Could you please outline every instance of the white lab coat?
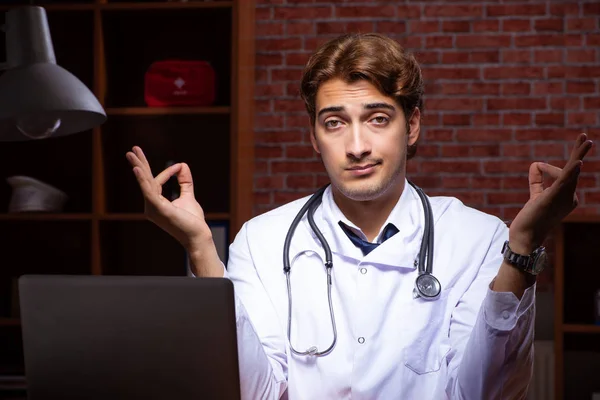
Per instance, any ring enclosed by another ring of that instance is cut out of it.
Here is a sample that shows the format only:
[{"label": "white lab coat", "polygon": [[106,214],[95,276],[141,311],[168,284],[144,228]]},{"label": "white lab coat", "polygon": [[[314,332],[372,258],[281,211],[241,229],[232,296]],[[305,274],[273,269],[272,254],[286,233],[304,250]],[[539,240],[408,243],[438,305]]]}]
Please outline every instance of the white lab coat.
[{"label": "white lab coat", "polygon": [[[385,224],[392,222],[400,231],[364,257],[338,226],[339,220],[363,233],[340,213],[328,187],[315,214],[315,221],[330,245],[333,255],[332,298],[338,335],[334,351],[323,357],[298,357],[290,352],[287,338],[288,296],[282,261],[284,240],[291,222],[307,198],[298,200],[261,215],[245,223],[231,246],[226,275],[234,282],[241,386],[244,399],[475,399],[511,399],[524,397],[532,371],[535,285],[527,289],[520,302],[514,294],[492,292],[489,287],[502,262],[501,249],[509,230],[501,220],[468,207],[451,197],[431,197],[435,229],[433,273],[442,283],[442,297],[432,302],[412,298],[417,269],[413,263],[417,259],[424,226],[422,205],[414,189],[406,182],[404,192]],[[305,216],[296,231],[290,248],[292,300],[292,344],[302,352],[315,344],[322,351],[330,345],[333,335],[327,299],[324,252]]]}]

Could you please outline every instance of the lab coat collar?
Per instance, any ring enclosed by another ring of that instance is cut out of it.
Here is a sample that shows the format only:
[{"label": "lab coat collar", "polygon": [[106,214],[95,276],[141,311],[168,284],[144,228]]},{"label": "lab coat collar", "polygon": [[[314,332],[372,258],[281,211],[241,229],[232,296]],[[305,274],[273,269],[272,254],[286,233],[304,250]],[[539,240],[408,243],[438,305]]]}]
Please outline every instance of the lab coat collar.
[{"label": "lab coat collar", "polygon": [[[348,238],[339,225],[340,221],[350,227],[361,237],[366,239],[364,233],[344,216],[334,200],[330,186],[324,192],[321,206],[315,211],[315,221],[329,245],[332,252],[343,258],[351,258],[358,262],[370,263],[402,268],[416,269],[414,262],[418,257],[423,229],[423,209],[419,198],[413,187],[405,180],[404,190],[399,200],[382,226],[377,238],[382,234],[384,227],[389,223],[393,223],[400,231],[380,245],[374,250],[365,256]],[[310,232],[316,247],[322,249],[317,237],[311,230],[306,217],[302,221]]]}]

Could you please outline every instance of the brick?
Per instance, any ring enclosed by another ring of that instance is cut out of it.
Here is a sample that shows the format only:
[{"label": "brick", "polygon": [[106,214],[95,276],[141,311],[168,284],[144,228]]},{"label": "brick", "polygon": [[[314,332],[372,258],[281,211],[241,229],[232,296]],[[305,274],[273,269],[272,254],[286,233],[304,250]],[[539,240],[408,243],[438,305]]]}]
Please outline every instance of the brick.
[{"label": "brick", "polygon": [[507,98],[487,99],[487,110],[506,110],[521,109],[525,110],[544,109],[547,107],[547,100],[544,98]]},{"label": "brick", "polygon": [[441,157],[468,157],[470,153],[470,147],[467,145],[456,145],[443,145],[441,151]]},{"label": "brick", "polygon": [[281,66],[283,63],[283,58],[281,54],[260,54],[260,53],[256,55],[256,65],[259,66]]},{"label": "brick", "polygon": [[313,159],[316,155],[315,151],[311,145],[287,145],[285,151],[285,155],[287,159],[292,159],[296,158],[305,159]]},{"label": "brick", "polygon": [[255,85],[255,97],[275,97],[282,96],[284,91],[283,84],[259,84]]},{"label": "brick", "polygon": [[473,126],[495,126],[499,125],[500,121],[500,115],[498,114],[494,114],[486,113],[484,114],[476,114],[472,116],[472,122]]},{"label": "brick", "polygon": [[540,140],[563,140],[568,137],[576,137],[578,132],[576,130],[564,128],[551,128],[545,127],[543,128],[520,128],[515,130],[515,139],[519,141]]},{"label": "brick", "polygon": [[566,93],[572,94],[589,93],[596,93],[596,83],[593,81],[566,81]]},{"label": "brick", "polygon": [[421,14],[421,9],[420,5],[399,5],[397,8],[397,17],[401,19],[412,18],[420,18]]},{"label": "brick", "polygon": [[515,47],[528,47],[551,46],[564,46],[567,38],[563,35],[549,34],[540,34],[536,35],[520,35],[515,37]]},{"label": "brick", "polygon": [[435,33],[440,32],[440,21],[424,21],[416,20],[409,22],[410,32],[414,34]]},{"label": "brick", "polygon": [[478,21],[474,21],[472,22],[472,26],[473,32],[495,32],[499,31],[500,25],[499,20],[480,20]]},{"label": "brick", "polygon": [[505,35],[478,35],[474,36],[468,35],[456,35],[456,48],[499,48],[506,47],[510,46],[511,42],[511,36]]},{"label": "brick", "polygon": [[529,144],[517,143],[519,144],[507,143],[503,143],[501,147],[502,147],[502,157],[530,157],[531,153],[531,145]]},{"label": "brick", "polygon": [[483,169],[484,173],[494,174],[501,173],[523,173],[527,174],[529,169],[530,164],[530,160],[492,160],[488,161],[483,161]]},{"label": "brick", "polygon": [[272,111],[271,102],[271,100],[267,99],[256,99],[255,102],[255,112],[258,113],[267,113]]},{"label": "brick", "polygon": [[376,28],[376,32],[388,34],[402,34],[406,33],[406,23],[402,21],[375,21]]},{"label": "brick", "polygon": [[[325,174],[316,174],[316,185],[317,187],[321,187],[325,185],[330,183],[330,181],[329,177]],[[411,161],[407,162],[410,163],[410,162]]]},{"label": "brick", "polygon": [[561,94],[562,94],[564,90],[563,85],[564,87],[564,81],[560,81],[556,82],[534,82],[533,91],[533,95]]},{"label": "brick", "polygon": [[456,134],[456,141],[481,142],[499,142],[503,141],[510,140],[512,136],[512,131],[509,129],[492,129],[494,128],[467,129],[463,128],[458,130]]},{"label": "brick", "polygon": [[479,111],[483,109],[483,100],[476,98],[454,98],[452,99],[429,99],[426,106],[430,110],[454,110],[469,111],[467,110]]},{"label": "brick", "polygon": [[593,1],[595,2],[587,2],[582,4],[583,8],[583,15],[589,15],[593,14],[596,15],[600,15],[600,3]]},{"label": "brick", "polygon": [[310,53],[287,53],[285,56],[285,61],[286,65],[291,66],[303,66],[307,63],[310,56]]},{"label": "brick", "polygon": [[440,187],[442,179],[438,176],[428,175],[413,176],[410,178],[416,185],[424,189],[431,188]]},{"label": "brick", "polygon": [[452,48],[453,46],[453,40],[452,36],[429,36],[425,38],[425,47],[428,48]]},{"label": "brick", "polygon": [[528,50],[514,50],[506,49],[502,51],[502,59],[503,63],[524,63],[528,64],[531,63],[531,52]]},{"label": "brick", "polygon": [[530,125],[532,119],[530,114],[526,113],[505,113],[503,116],[503,125]]},{"label": "brick", "polygon": [[521,16],[525,16],[546,15],[546,4],[520,4],[492,5],[488,5],[486,9],[486,15],[489,17],[499,17],[506,16],[510,17]]},{"label": "brick", "polygon": [[292,189],[310,189],[315,187],[316,179],[315,175],[310,174],[304,174],[300,175],[288,175],[285,180],[285,187]]},{"label": "brick", "polygon": [[592,97],[586,98],[583,99],[583,108],[587,110],[590,109],[600,109],[600,97],[596,96]]},{"label": "brick", "polygon": [[274,145],[265,146],[261,145],[257,145],[255,148],[255,157],[258,159],[264,159],[281,158],[283,155],[283,150],[282,146],[278,145],[272,146]]},{"label": "brick", "polygon": [[272,202],[272,193],[274,192],[269,191],[267,192],[254,192],[253,195],[253,200],[255,205],[264,205],[271,204]]},{"label": "brick", "polygon": [[285,38],[281,39],[256,39],[256,51],[259,52],[275,51],[294,50],[302,48],[302,40],[299,38]]},{"label": "brick", "polygon": [[301,161],[273,161],[271,165],[272,172],[273,174],[282,173],[295,173],[318,172],[323,172],[323,164],[319,161],[307,161],[303,160]]},{"label": "brick", "polygon": [[535,115],[535,121],[536,125],[545,125],[564,126],[565,116],[563,113],[539,113]]},{"label": "brick", "polygon": [[470,188],[470,179],[466,177],[452,177],[446,176],[441,178],[441,182],[440,187],[448,189],[465,188]]},{"label": "brick", "polygon": [[265,68],[261,68],[257,67],[255,70],[255,79],[256,83],[267,83],[269,80],[269,73],[267,69]]},{"label": "brick", "polygon": [[470,114],[447,114],[443,116],[442,123],[444,125],[470,125],[471,123],[471,118]]},{"label": "brick", "polygon": [[272,13],[274,8],[272,7],[257,7],[255,13],[255,18],[257,21],[266,20],[271,20],[273,15]]},{"label": "brick", "polygon": [[454,95],[461,94],[459,95],[469,94],[469,87],[463,83],[457,83],[445,82],[440,84],[441,88],[440,92],[441,94],[450,95]]},{"label": "brick", "polygon": [[437,51],[421,51],[417,53],[416,52],[415,56],[419,64],[435,64],[439,63],[440,53]]},{"label": "brick", "polygon": [[409,35],[411,36],[400,38],[402,39],[398,42],[406,49],[419,49],[423,47],[423,37],[415,35]]},{"label": "brick", "polygon": [[470,157],[495,157],[499,156],[500,150],[500,146],[497,144],[491,144],[489,145],[475,145],[471,146],[471,150]]},{"label": "brick", "polygon": [[529,185],[528,177],[528,173],[521,176],[509,176],[501,178],[501,185],[502,189],[506,190],[523,189],[528,187]]},{"label": "brick", "polygon": [[266,132],[255,132],[255,143],[266,143],[270,144],[275,143],[297,143],[302,141],[303,137],[302,132],[296,131],[280,131]]},{"label": "brick", "polygon": [[492,205],[505,204],[525,204],[529,199],[529,191],[522,191],[508,192],[504,191],[502,192],[495,192],[487,193],[487,200],[488,204]]},{"label": "brick", "polygon": [[255,33],[257,38],[265,36],[272,36],[283,35],[284,25],[278,22],[272,23],[274,22],[258,22],[256,25],[256,29]]},{"label": "brick", "polygon": [[578,17],[574,18],[566,18],[566,27],[567,31],[592,31],[597,29],[597,18],[589,17]]},{"label": "brick", "polygon": [[[528,82],[518,83],[502,83],[502,95],[529,95],[531,92],[531,84]],[[515,77],[517,77],[518,74],[515,74]]]},{"label": "brick", "polygon": [[598,125],[598,113],[594,112],[568,112],[567,123],[570,125],[582,125],[593,126]]},{"label": "brick", "polygon": [[580,99],[576,97],[550,97],[550,109],[569,110],[575,110],[580,109]]},{"label": "brick", "polygon": [[534,29],[537,31],[551,31],[558,32],[563,31],[564,27],[564,20],[561,18],[551,18],[549,19],[539,19],[534,21]]},{"label": "brick", "polygon": [[470,32],[471,28],[471,24],[470,21],[443,21],[442,24],[442,31],[447,32]]},{"label": "brick", "polygon": [[567,54],[566,59],[567,63],[592,63],[596,62],[597,58],[597,49],[567,49]]},{"label": "brick", "polygon": [[285,28],[287,35],[291,36],[296,35],[312,35],[316,33],[315,27],[315,23],[311,21],[312,22],[294,22],[290,21],[285,24]]},{"label": "brick", "polygon": [[596,33],[594,34],[592,34],[586,35],[586,44],[589,46],[600,46],[600,34]]},{"label": "brick", "polygon": [[299,82],[292,82],[286,84],[286,94],[289,96],[296,97],[296,98],[300,97],[300,93]]},{"label": "brick", "polygon": [[500,84],[496,83],[491,83],[473,82],[471,85],[471,93],[478,95],[498,95],[500,92]]},{"label": "brick", "polygon": [[470,61],[470,56],[469,52],[461,52],[449,51],[451,52],[446,52],[442,53],[442,64],[456,64],[469,63]]},{"label": "brick", "polygon": [[421,169],[423,173],[441,173],[445,172],[460,173],[479,173],[480,167],[480,163],[477,161],[451,161],[429,160],[421,165]]},{"label": "brick", "polygon": [[484,68],[484,79],[513,79],[517,78],[532,79],[538,79],[543,78],[543,72],[544,72],[542,67],[512,67],[505,66],[501,67],[492,67]]},{"label": "brick", "polygon": [[262,189],[274,190],[275,189],[283,189],[284,185],[284,177],[281,175],[277,175],[275,176],[270,176],[256,177],[254,180],[254,188],[259,190]]},{"label": "brick", "polygon": [[394,17],[396,12],[396,7],[392,5],[382,6],[383,5],[371,6],[341,6],[335,5],[335,16],[343,18],[375,18],[379,17],[384,18]]},{"label": "brick", "polygon": [[280,192],[274,192],[273,200],[275,204],[284,204],[309,196],[314,193],[311,191],[301,190],[303,191]]},{"label": "brick", "polygon": [[552,1],[549,5],[549,11],[550,15],[562,17],[568,15],[579,15],[579,6],[578,2],[574,3],[567,2],[563,2],[556,4],[552,4]]},{"label": "brick", "polygon": [[277,115],[268,114],[266,115],[255,115],[255,127],[259,129],[272,129],[281,128],[283,125],[283,116]]},{"label": "brick", "polygon": [[418,149],[419,155],[424,157],[427,158],[434,158],[439,156],[439,146],[435,145],[430,145],[420,144],[419,146],[418,144]]},{"label": "brick", "polygon": [[276,69],[271,69],[271,80],[273,83],[283,81],[294,81],[296,82],[300,80],[303,72],[301,68],[280,68]]},{"label": "brick", "polygon": [[470,61],[473,63],[495,63],[499,62],[500,56],[499,51],[470,51]]},{"label": "brick", "polygon": [[502,31],[507,32],[527,32],[531,31],[531,20],[524,20],[510,19],[502,21]]},{"label": "brick", "polygon": [[533,146],[534,152],[534,158],[559,157],[564,157],[565,153],[565,147],[564,143],[541,143]]},{"label": "brick", "polygon": [[428,141],[442,141],[444,142],[453,140],[453,130],[449,129],[437,129],[425,128],[425,136]]},{"label": "brick", "polygon": [[427,79],[478,79],[479,75],[479,68],[451,68],[423,67],[422,72],[423,76]]},{"label": "brick", "polygon": [[327,6],[328,7],[322,7],[319,6],[315,7],[278,7],[274,9],[274,20],[294,20],[307,19],[328,18],[332,17],[332,8]]},{"label": "brick", "polygon": [[285,126],[288,128],[306,128],[310,127],[310,121],[308,116],[305,112],[297,115],[287,115],[286,117]]},{"label": "brick", "polygon": [[424,8],[424,12],[425,16],[430,17],[458,17],[462,18],[471,17],[481,17],[483,14],[483,6],[474,4],[456,5],[450,5],[442,4],[440,5],[426,5]]},{"label": "brick", "polygon": [[555,49],[551,50],[539,50],[535,51],[534,55],[534,59],[536,63],[562,63],[564,58],[564,53],[563,49]]},{"label": "brick", "polygon": [[497,178],[493,177],[473,176],[471,179],[471,184],[473,188],[484,189],[500,189],[501,185],[501,180]]},{"label": "brick", "polygon": [[264,175],[268,174],[269,169],[269,165],[267,161],[256,160],[254,166],[254,170],[255,176]]}]

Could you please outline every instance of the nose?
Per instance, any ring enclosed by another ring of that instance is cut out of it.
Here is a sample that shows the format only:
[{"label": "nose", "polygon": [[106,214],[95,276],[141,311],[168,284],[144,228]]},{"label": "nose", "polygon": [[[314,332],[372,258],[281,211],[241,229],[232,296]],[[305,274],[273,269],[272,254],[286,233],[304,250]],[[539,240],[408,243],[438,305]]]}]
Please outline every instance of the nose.
[{"label": "nose", "polygon": [[349,134],[347,138],[346,149],[346,153],[348,157],[352,159],[359,160],[371,154],[371,145],[368,137],[368,133],[364,129],[361,124],[353,124],[351,129],[349,130]]}]

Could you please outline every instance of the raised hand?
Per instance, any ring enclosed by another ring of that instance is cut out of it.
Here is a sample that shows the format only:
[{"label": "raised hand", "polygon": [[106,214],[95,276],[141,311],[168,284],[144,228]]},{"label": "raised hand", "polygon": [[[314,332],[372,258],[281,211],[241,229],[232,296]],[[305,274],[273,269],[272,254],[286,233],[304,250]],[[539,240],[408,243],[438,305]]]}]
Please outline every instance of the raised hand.
[{"label": "raised hand", "polygon": [[[207,276],[214,273],[218,276],[222,269],[212,238],[211,230],[205,220],[203,209],[195,199],[192,175],[188,166],[184,163],[173,164],[154,177],[149,164],[141,148],[135,145],[132,150],[125,155],[133,168],[133,172],[138,182],[144,198],[145,214],[147,218],[179,241],[189,252],[196,274]],[[180,187],[180,196],[171,202],[162,195],[162,186],[175,174]]]},{"label": "raised hand", "polygon": [[[529,177],[530,199],[514,219],[510,226],[510,232],[511,250],[521,254],[528,254],[542,244],[548,234],[559,222],[577,207],[578,201],[576,190],[578,179],[584,158],[593,145],[592,141],[588,140],[586,134],[580,134],[577,138],[569,159],[563,169],[541,162],[536,162],[531,165],[529,171]],[[544,174],[548,174],[555,181],[548,187],[544,188]]]}]

